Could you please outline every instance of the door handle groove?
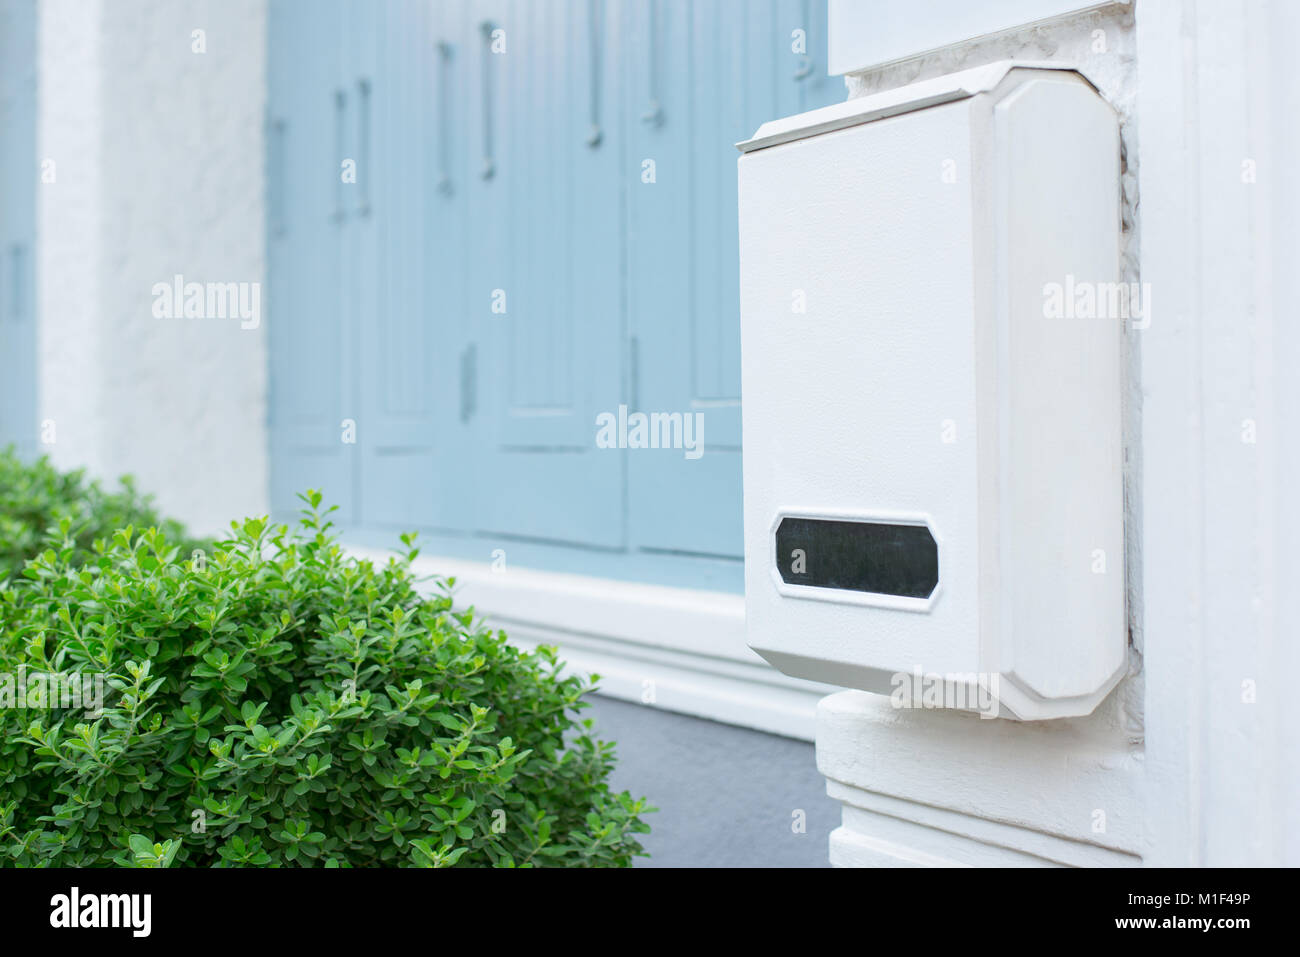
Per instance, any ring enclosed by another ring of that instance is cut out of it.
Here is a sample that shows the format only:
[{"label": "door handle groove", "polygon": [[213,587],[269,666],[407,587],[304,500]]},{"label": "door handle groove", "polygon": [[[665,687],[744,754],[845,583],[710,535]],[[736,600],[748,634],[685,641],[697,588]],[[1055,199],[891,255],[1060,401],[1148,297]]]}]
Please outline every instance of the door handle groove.
[{"label": "door handle groove", "polygon": [[664,112],[659,94],[659,5],[658,0],[649,0],[648,9],[648,41],[647,45],[649,102],[647,110],[641,114],[640,121],[656,127],[661,126],[664,121]]},{"label": "door handle groove", "polygon": [[16,243],[11,246],[10,253],[11,272],[10,301],[10,322],[20,323],[25,319],[26,305],[26,290],[25,286],[26,272],[26,246],[22,243]]},{"label": "door handle groove", "polygon": [[358,144],[356,161],[357,165],[356,174],[357,178],[358,200],[356,211],[358,216],[362,218],[369,217],[371,210],[369,185],[370,173],[370,112],[371,86],[368,78],[362,77],[357,80],[359,106],[358,111]]},{"label": "door handle groove", "polygon": [[344,185],[340,167],[342,162],[346,160],[344,123],[347,97],[346,90],[336,89],[334,97],[334,145],[336,158],[336,166],[333,174],[335,178],[335,208],[330,220],[338,225],[345,221],[346,216],[344,194]]},{"label": "door handle groove", "polygon": [[589,86],[589,116],[590,126],[586,141],[587,147],[594,148],[599,146],[603,138],[601,123],[601,86],[603,63],[601,45],[603,29],[603,0],[588,0],[589,66],[591,72]]},{"label": "door handle groove", "polygon": [[454,48],[448,43],[439,41],[437,48],[439,58],[438,71],[438,111],[437,126],[439,169],[436,186],[437,190],[445,195],[450,195],[453,191],[450,170],[450,136],[451,62]]},{"label": "door handle groove", "polygon": [[285,141],[286,123],[285,119],[273,119],[270,125],[271,142],[270,146],[271,162],[268,176],[269,184],[272,237],[280,238],[286,234],[286,217],[285,212],[287,205],[285,193],[286,185],[285,169],[286,161],[286,145]]},{"label": "door handle groove", "polygon": [[491,21],[483,21],[479,27],[483,38],[482,92],[483,146],[483,157],[481,177],[486,180],[492,179],[496,171],[494,155],[492,96],[492,35],[497,26]]},{"label": "door handle groove", "polygon": [[477,411],[477,359],[476,344],[470,343],[461,354],[460,369],[460,421],[467,424]]}]

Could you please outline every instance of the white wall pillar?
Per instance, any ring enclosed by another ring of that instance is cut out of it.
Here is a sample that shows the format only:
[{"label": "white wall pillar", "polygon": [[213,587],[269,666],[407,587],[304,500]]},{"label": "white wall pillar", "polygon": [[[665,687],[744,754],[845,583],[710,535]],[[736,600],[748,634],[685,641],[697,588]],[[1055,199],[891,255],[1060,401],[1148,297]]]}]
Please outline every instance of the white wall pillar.
[{"label": "white wall pillar", "polygon": [[1143,0],[1138,11],[1142,186],[1142,277],[1154,289],[1153,323],[1142,334],[1143,437],[1142,518],[1146,685],[1146,860],[1155,865],[1300,865],[1300,734],[1290,708],[1290,680],[1300,673],[1300,614],[1293,595],[1300,576],[1300,509],[1294,489],[1300,470],[1299,330],[1294,283],[1300,256],[1300,194],[1293,168],[1300,140],[1294,116],[1300,85],[1293,63],[1300,9],[1285,0],[1229,4]]},{"label": "white wall pillar", "polygon": [[39,417],[53,423],[54,441],[42,447],[61,466],[85,465],[107,479],[130,471],[145,491],[157,491],[159,508],[203,533],[224,529],[230,519],[266,512],[266,326],[245,330],[237,319],[155,317],[153,285],[183,274],[187,282],[264,283],[263,142],[265,91],[265,0],[43,0],[39,28],[38,153],[55,164],[56,179],[38,192]]},{"label": "white wall pillar", "polygon": [[105,436],[101,420],[103,364],[101,339],[109,332],[101,314],[102,190],[101,183],[102,113],[100,93],[103,0],[46,0],[38,5],[37,106],[37,154],[42,167],[42,182],[36,194],[37,370],[37,407],[42,426],[41,449],[63,468],[82,465],[101,475],[106,469]]}]

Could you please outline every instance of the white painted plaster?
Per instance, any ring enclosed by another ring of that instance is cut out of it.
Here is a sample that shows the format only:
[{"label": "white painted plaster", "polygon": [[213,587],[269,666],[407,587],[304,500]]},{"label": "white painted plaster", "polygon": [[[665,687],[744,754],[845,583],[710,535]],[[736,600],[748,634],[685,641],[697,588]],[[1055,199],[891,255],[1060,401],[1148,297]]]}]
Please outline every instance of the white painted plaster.
[{"label": "white painted plaster", "polygon": [[[84,465],[105,478],[133,472],[143,489],[156,491],[160,507],[203,533],[221,530],[231,518],[266,511],[265,326],[249,331],[230,319],[160,319],[153,316],[153,286],[180,274],[196,282],[264,282],[263,199],[263,117],[265,98],[265,3],[261,0],[113,0],[49,0],[40,5],[38,151],[57,162],[57,180],[38,193],[40,322],[39,415],[54,421],[56,442],[44,448],[60,466]],[[206,31],[206,53],[192,52],[192,30]]]}]

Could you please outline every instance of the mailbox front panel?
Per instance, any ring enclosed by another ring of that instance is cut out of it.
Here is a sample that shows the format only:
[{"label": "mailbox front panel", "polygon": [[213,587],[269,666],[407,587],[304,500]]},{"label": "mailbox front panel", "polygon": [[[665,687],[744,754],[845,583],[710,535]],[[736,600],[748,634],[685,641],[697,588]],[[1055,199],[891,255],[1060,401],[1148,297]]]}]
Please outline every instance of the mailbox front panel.
[{"label": "mailbox front panel", "polygon": [[[863,662],[859,681],[878,683],[917,664],[972,671],[976,666],[977,480],[972,237],[970,101],[959,102],[748,153],[740,162],[747,603],[751,644],[766,654],[800,656],[799,674],[843,685],[839,662]],[[828,566],[858,547],[863,569],[909,554],[903,546],[933,539],[938,583],[923,596],[917,583],[881,584],[875,593],[856,587],[827,587]],[[782,519],[792,523],[857,523],[895,532],[825,538],[781,535]]]}]

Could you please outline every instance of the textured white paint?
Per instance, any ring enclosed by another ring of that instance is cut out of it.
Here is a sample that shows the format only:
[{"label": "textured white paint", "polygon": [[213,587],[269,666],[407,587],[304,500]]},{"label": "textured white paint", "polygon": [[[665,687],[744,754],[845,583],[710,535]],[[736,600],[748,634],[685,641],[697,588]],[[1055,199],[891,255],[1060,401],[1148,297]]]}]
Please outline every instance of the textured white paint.
[{"label": "textured white paint", "polygon": [[[828,779],[828,793],[845,803],[843,826],[832,835],[832,861],[855,864],[859,838],[884,839],[958,862],[991,865],[1005,864],[1003,848],[1041,863],[1125,865],[1137,862],[1142,846],[1142,754],[1140,743],[1125,737],[1119,698],[1112,694],[1090,717],[1031,723],[986,719],[958,711],[894,709],[886,697],[848,690],[825,698],[818,709],[817,756],[819,768]],[[899,819],[912,823],[908,828],[885,824]],[[1104,813],[1104,831],[1096,830],[1099,812]]]},{"label": "textured white paint", "polygon": [[833,75],[865,70],[892,61],[913,57],[943,47],[1021,27],[1030,23],[1107,5],[1110,0],[907,0],[829,0],[829,73]]},{"label": "textured white paint", "polygon": [[40,447],[62,468],[84,465],[97,474],[105,472],[104,427],[107,413],[102,400],[103,342],[109,334],[101,312],[102,195],[99,153],[104,116],[99,96],[102,0],[46,0],[38,5],[37,155],[40,161],[53,160],[56,182],[39,185],[36,193],[37,239],[35,263],[37,290],[37,409],[47,437],[55,440]]},{"label": "textured white paint", "polygon": [[[1300,325],[1296,318],[1295,273],[1300,260],[1300,195],[1293,172],[1300,141],[1295,116],[1300,84],[1294,61],[1300,6],[1281,0],[1232,5],[1142,0],[1138,18],[1142,176],[1142,271],[1164,302],[1142,339],[1144,486],[1142,516],[1147,682],[1147,860],[1158,865],[1300,865],[1300,731],[1291,703],[1300,663],[1299,553],[1300,397]],[[1254,444],[1242,440],[1246,418],[1257,425]],[[1256,182],[1243,182],[1243,163],[1253,161]],[[1255,703],[1244,700],[1243,682],[1254,683]]]},{"label": "textured white paint", "polygon": [[[203,533],[223,529],[232,518],[266,512],[265,327],[244,331],[234,319],[155,319],[152,287],[178,273],[195,282],[264,282],[262,165],[265,88],[265,0],[113,0],[51,0],[41,4],[38,150],[58,163],[58,181],[38,193],[40,324],[39,400],[41,417],[55,420],[58,441],[46,449],[60,466],[85,465],[100,476],[134,473],[143,489],[157,492],[160,507]],[[191,32],[205,29],[207,53],[191,52]]]}]

